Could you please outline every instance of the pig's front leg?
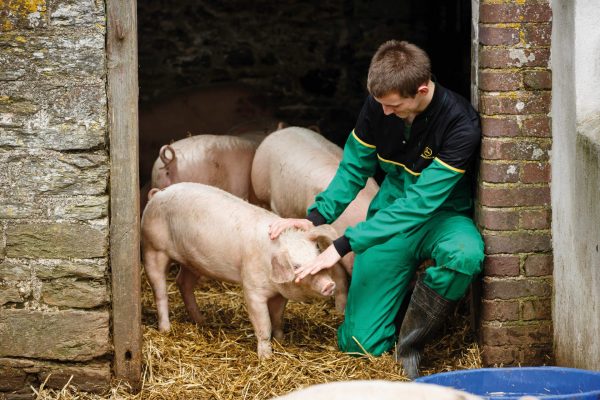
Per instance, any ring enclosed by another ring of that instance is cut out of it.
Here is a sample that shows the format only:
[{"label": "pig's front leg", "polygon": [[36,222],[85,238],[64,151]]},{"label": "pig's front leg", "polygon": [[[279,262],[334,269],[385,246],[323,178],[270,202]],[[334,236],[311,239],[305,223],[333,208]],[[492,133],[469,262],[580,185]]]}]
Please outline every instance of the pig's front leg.
[{"label": "pig's front leg", "polygon": [[344,256],[341,260],[341,264],[348,275],[349,276],[353,275],[352,274],[353,266],[355,257],[355,253],[354,252],[350,252]]},{"label": "pig's front leg", "polygon": [[345,309],[347,301],[348,293],[348,283],[349,277],[344,267],[338,263],[333,266],[332,270],[332,278],[336,284],[335,295],[335,307],[338,312],[345,314]]},{"label": "pig's front leg", "polygon": [[194,294],[194,289],[199,278],[188,268],[182,265],[181,264],[176,280],[177,284],[187,311],[190,316],[195,323],[200,324],[204,323],[204,318],[199,309]]},{"label": "pig's front leg", "polygon": [[268,300],[268,305],[272,327],[272,337],[281,342],[283,339],[283,316],[284,310],[288,300],[280,294],[276,295]]},{"label": "pig's front leg", "polygon": [[254,292],[252,288],[244,287],[244,295],[249,315],[250,320],[253,326],[258,343],[257,344],[257,351],[259,359],[267,358],[272,355],[272,349],[270,340],[272,331],[268,305],[267,304],[267,297],[258,293]]}]

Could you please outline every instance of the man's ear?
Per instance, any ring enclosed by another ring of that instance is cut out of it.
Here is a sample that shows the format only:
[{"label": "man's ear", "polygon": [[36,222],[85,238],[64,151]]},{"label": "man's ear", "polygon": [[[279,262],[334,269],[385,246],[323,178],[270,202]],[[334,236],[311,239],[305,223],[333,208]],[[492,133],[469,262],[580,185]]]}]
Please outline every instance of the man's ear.
[{"label": "man's ear", "polygon": [[293,266],[289,259],[288,251],[282,251],[272,256],[271,261],[271,265],[270,278],[272,282],[280,284],[283,283],[288,283],[293,281],[295,277],[295,274]]},{"label": "man's ear", "polygon": [[429,90],[428,84],[426,82],[418,87],[417,92],[419,94],[424,95],[428,94]]},{"label": "man's ear", "polygon": [[331,225],[325,224],[312,228],[307,234],[309,239],[316,242],[318,247],[320,251],[323,251],[332,244],[333,241],[338,235],[334,228]]}]

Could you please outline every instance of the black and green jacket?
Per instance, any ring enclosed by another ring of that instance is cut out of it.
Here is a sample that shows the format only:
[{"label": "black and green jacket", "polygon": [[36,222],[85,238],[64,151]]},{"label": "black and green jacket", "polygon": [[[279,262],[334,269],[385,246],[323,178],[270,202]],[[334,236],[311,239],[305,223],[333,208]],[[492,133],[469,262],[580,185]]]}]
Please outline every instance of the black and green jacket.
[{"label": "black and green jacket", "polygon": [[470,213],[472,209],[472,178],[481,139],[479,117],[466,99],[436,83],[431,102],[423,112],[416,116],[411,126],[406,125],[402,119],[394,115],[385,115],[381,106],[371,95],[366,99],[355,127],[346,142],[343,157],[335,176],[325,191],[317,196],[314,204],[308,208],[308,217],[315,225],[334,222],[365,185],[368,178],[374,176],[378,163],[386,174],[379,191],[370,205],[366,220],[346,230],[344,235],[333,242],[341,256],[350,251],[360,253],[370,247],[384,242],[396,234],[408,233],[422,224],[439,210],[452,210],[462,213]]}]

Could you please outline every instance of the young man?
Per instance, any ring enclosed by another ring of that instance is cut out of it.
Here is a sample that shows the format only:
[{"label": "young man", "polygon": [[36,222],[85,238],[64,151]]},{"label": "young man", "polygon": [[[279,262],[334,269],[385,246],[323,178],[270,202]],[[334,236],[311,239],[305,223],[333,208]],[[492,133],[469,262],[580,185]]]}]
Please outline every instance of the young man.
[{"label": "young man", "polygon": [[[356,124],[345,145],[343,158],[335,176],[328,188],[317,196],[305,219],[281,219],[270,227],[270,237],[274,238],[291,226],[304,229],[335,220],[374,174],[378,163],[386,174],[379,191],[370,205],[366,221],[351,227],[313,262],[298,269],[297,281],[324,268],[332,267],[342,256],[353,250],[356,254],[344,323],[338,328],[338,345],[343,352],[364,352],[379,355],[396,347],[396,357],[411,380],[418,376],[418,367],[422,349],[428,337],[440,327],[456,302],[464,295],[473,279],[480,271],[484,255],[482,238],[472,220],[472,173],[481,138],[478,115],[466,100],[431,80],[430,63],[427,53],[413,44],[391,40],[382,44],[372,58],[368,74],[367,86],[369,93]],[[435,259],[435,266],[428,268],[417,282],[397,337],[395,320],[419,261],[430,258]]]}]

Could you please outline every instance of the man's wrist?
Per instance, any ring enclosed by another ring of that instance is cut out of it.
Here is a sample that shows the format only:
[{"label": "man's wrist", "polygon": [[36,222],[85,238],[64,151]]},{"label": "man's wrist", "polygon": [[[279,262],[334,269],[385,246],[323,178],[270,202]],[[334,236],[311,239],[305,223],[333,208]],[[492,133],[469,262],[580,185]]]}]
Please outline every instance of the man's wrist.
[{"label": "man's wrist", "polygon": [[317,226],[322,225],[326,223],[326,218],[321,215],[319,211],[315,208],[315,209],[311,210],[307,216],[306,217],[309,221],[313,223],[314,226]]},{"label": "man's wrist", "polygon": [[336,250],[340,256],[341,257],[343,257],[348,253],[352,251],[349,240],[346,236],[342,236],[333,241],[333,245]]}]

